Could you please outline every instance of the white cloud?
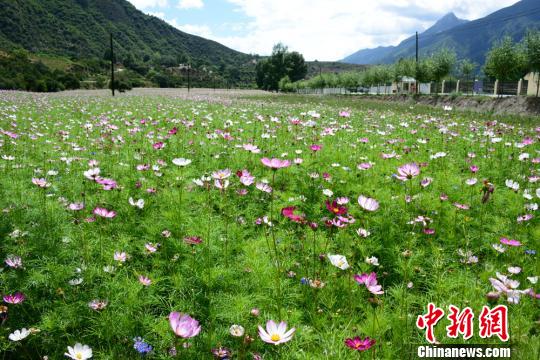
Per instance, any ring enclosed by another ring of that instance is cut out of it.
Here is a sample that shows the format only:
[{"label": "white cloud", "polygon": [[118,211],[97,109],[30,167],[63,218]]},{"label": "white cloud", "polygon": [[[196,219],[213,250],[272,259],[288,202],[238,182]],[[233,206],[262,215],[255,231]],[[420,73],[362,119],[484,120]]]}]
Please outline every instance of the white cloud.
[{"label": "white cloud", "polygon": [[394,44],[413,34],[415,30],[422,31],[433,24],[439,18],[453,10],[458,17],[473,19],[484,16],[502,7],[513,4],[517,0],[449,0],[445,1],[421,0],[389,0],[369,1],[347,0],[228,0],[250,19],[249,29],[243,36],[221,36],[210,34],[211,38],[235,49],[248,53],[268,54],[274,44],[280,41],[288,45],[291,50],[299,51],[309,60],[338,60],[362,48]]},{"label": "white cloud", "polygon": [[203,8],[204,4],[202,0],[180,0],[178,4],[178,7],[181,9],[198,9]]},{"label": "white cloud", "polygon": [[135,7],[139,9],[143,9],[161,7],[167,7],[168,5],[168,0],[129,0]]},{"label": "white cloud", "polygon": [[[453,11],[458,17],[473,20],[484,16],[503,7],[511,5],[518,0],[449,0],[443,1],[423,0],[271,0],[225,0],[234,5],[236,11],[244,18],[233,23],[227,22],[230,16],[224,12],[219,18],[211,18],[207,24],[201,23],[182,24],[174,18],[173,20],[165,19],[162,11],[152,13],[165,20],[180,30],[214,40],[234,49],[247,53],[269,54],[275,42],[283,42],[292,50],[301,52],[309,60],[338,60],[360,49],[364,48],[396,44],[418,31],[423,31],[448,12]],[[179,9],[204,8],[203,0],[129,0],[140,9],[164,7],[165,13],[170,17],[174,17],[171,7],[174,2]]]}]

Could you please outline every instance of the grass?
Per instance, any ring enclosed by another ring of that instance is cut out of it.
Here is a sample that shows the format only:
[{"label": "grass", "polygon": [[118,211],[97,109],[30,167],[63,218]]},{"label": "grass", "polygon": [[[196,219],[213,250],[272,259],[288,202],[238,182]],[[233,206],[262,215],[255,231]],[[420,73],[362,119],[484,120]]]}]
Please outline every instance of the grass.
[{"label": "grass", "polygon": [[[185,97],[134,94],[115,98],[78,95],[42,95],[6,92],[0,94],[0,127],[3,131],[0,166],[0,260],[14,254],[22,259],[23,268],[4,267],[0,274],[0,295],[22,292],[27,298],[20,304],[5,304],[9,309],[0,329],[0,352],[5,359],[58,358],[77,342],[91,346],[95,359],[134,359],[140,356],[134,348],[134,337],[141,337],[154,348],[148,359],[168,359],[173,346],[181,359],[212,358],[211,348],[227,347],[235,358],[250,358],[257,353],[268,359],[413,359],[418,344],[426,344],[425,333],[414,325],[430,301],[448,312],[448,306],[471,307],[475,314],[474,337],[466,341],[445,336],[446,317],[434,329],[440,343],[503,344],[498,338],[479,338],[477,320],[483,305],[496,306],[485,299],[497,272],[509,275],[508,266],[520,267],[522,272],[510,276],[520,282],[519,289],[539,289],[526,278],[538,276],[538,241],[540,234],[537,212],[524,207],[538,202],[539,153],[538,140],[539,119],[505,118],[343,97],[212,95]],[[515,360],[538,358],[540,345],[538,300],[523,293],[518,304],[509,304],[503,293],[495,303],[508,305],[510,343]],[[262,342],[256,328],[272,318],[297,328],[290,342],[276,346]],[[167,320],[172,310],[186,313],[198,320],[203,330],[189,340],[176,337]],[[348,196],[347,213],[354,222],[341,227],[324,225],[335,217],[324,201]],[[375,295],[352,280],[354,274],[375,272],[385,294]],[[213,179],[200,187],[192,181],[226,168],[231,170],[227,189],[218,189]],[[108,191],[83,175],[94,159],[102,177],[115,180],[117,187]],[[360,353],[345,346],[343,340],[357,336],[374,338],[376,344]],[[404,183],[393,176],[406,163],[422,164],[420,175]],[[261,158],[302,159],[302,163],[273,171],[261,163]],[[376,199],[381,206],[373,212],[363,210],[356,200],[361,194]],[[300,225],[283,216],[280,209],[292,206],[308,221]],[[344,254],[351,268],[343,271],[329,263],[328,254]],[[519,240],[522,246],[506,246],[503,254],[492,248],[503,237]],[[8,335],[21,328],[39,329],[21,341],[10,341]],[[242,185],[235,172],[246,168],[255,178],[253,185]],[[486,203],[482,202],[482,180],[487,179],[496,188]],[[230,336],[229,329],[234,323],[243,326],[248,339]],[[117,212],[111,219],[92,215],[97,206]],[[108,301],[103,311],[92,310],[87,303],[97,299]],[[459,248],[477,257],[478,263],[464,264]],[[188,245],[183,239],[193,235],[203,240],[199,245]],[[176,157],[192,160],[185,168],[172,163]],[[258,146],[260,153],[250,153],[241,146],[250,143]],[[146,200],[142,209],[129,204],[129,198]],[[124,263],[114,260],[115,251],[130,255]],[[265,182],[274,189],[271,195],[255,187]],[[42,178],[50,186],[42,188],[32,183],[32,178]],[[420,216],[431,218],[430,224],[409,223]],[[507,178],[520,183],[516,192],[506,186]],[[144,245],[160,243],[157,251],[149,254]],[[81,211],[68,210],[71,203],[85,203]],[[148,287],[138,282],[140,274],[152,279]],[[373,163],[369,171],[358,170],[358,163]],[[365,239],[357,234],[359,227],[371,232]],[[377,257],[379,266],[366,262],[366,257]],[[517,219],[526,213],[534,218],[518,223]],[[425,177],[433,180],[424,188],[419,183]],[[461,211],[454,203],[469,205],[470,209]],[[531,145],[519,146],[525,138],[533,139]],[[322,145],[320,151],[309,150],[312,144]],[[478,180],[474,186],[465,184],[471,177]],[[273,226],[257,220],[267,216]],[[348,110],[350,117],[339,116],[341,110]],[[529,159],[518,160],[522,153],[529,153]],[[153,145],[161,142],[166,146],[156,150]],[[292,119],[299,119],[303,125],[292,125]],[[425,228],[436,230],[426,235]]]}]

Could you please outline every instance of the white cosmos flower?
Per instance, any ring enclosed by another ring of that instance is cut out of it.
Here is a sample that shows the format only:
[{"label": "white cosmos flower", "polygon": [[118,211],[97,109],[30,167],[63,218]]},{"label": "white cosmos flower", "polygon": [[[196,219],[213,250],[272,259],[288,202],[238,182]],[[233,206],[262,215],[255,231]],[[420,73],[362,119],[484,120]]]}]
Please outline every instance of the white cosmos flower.
[{"label": "white cosmos flower", "polygon": [[492,247],[497,251],[501,253],[504,253],[506,251],[506,247],[503,246],[499,244],[492,244]]},{"label": "white cosmos flower", "polygon": [[471,178],[466,180],[466,184],[470,186],[475,185],[477,182],[477,178]]},{"label": "white cosmos flower", "polygon": [[264,342],[276,345],[290,341],[295,331],[295,327],[287,331],[287,325],[285,322],[281,322],[277,325],[273,320],[269,320],[266,325],[266,329],[264,329],[259,325],[258,327],[259,335]]},{"label": "white cosmos flower", "polygon": [[521,268],[519,267],[508,267],[508,271],[512,274],[519,274],[521,272]]},{"label": "white cosmos flower", "polygon": [[72,359],[77,360],[86,360],[92,358],[93,354],[92,353],[92,349],[87,345],[83,345],[79,343],[76,343],[73,347],[69,346],[68,347],[68,352],[64,354],[66,356]]},{"label": "white cosmos flower", "polygon": [[92,168],[84,172],[84,176],[90,180],[95,180],[97,176],[98,177],[100,173],[100,169],[96,167],[94,168]]},{"label": "white cosmos flower", "polygon": [[328,197],[332,197],[333,195],[333,191],[329,189],[324,189],[323,192],[324,195]]},{"label": "white cosmos flower", "polygon": [[14,341],[18,341],[22,340],[28,336],[29,336],[31,332],[25,328],[20,329],[22,330],[16,330],[8,336],[9,340]]},{"label": "white cosmos flower", "polygon": [[365,262],[368,264],[375,266],[379,266],[378,258],[377,258],[374,256],[370,257],[366,257]]},{"label": "white cosmos flower", "polygon": [[508,179],[505,182],[506,186],[514,191],[515,191],[519,190],[520,186],[519,183],[516,182],[512,180]]},{"label": "white cosmos flower", "polygon": [[527,277],[527,279],[530,283],[534,285],[535,284],[538,282],[538,276],[533,276],[535,277]]},{"label": "white cosmos flower", "polygon": [[336,266],[337,267],[342,270],[345,270],[350,267],[345,256],[336,254],[337,255],[334,255],[328,254],[328,257],[332,265]]},{"label": "white cosmos flower", "polygon": [[232,336],[237,337],[241,337],[244,335],[245,331],[244,327],[240,326],[242,325],[233,324],[230,328],[229,331]]},{"label": "white cosmos flower", "polygon": [[528,204],[525,204],[525,209],[530,211],[534,211],[538,210],[538,204],[536,203],[532,203]]},{"label": "white cosmos flower", "polygon": [[129,204],[132,206],[140,208],[138,209],[143,209],[145,204],[145,203],[144,199],[138,199],[136,202],[131,196],[129,199]]},{"label": "white cosmos flower", "polygon": [[183,158],[176,158],[172,160],[173,164],[177,165],[178,166],[184,167],[190,164],[191,164],[192,160]]},{"label": "white cosmos flower", "polygon": [[539,199],[540,197],[540,188],[536,189],[536,195]]}]

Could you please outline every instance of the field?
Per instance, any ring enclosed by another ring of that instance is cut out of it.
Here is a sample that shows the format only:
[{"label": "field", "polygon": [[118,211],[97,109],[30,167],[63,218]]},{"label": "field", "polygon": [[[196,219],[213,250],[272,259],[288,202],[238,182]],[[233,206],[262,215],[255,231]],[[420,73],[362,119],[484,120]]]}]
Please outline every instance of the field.
[{"label": "field", "polygon": [[[539,269],[540,119],[491,117],[448,109],[378,103],[343,97],[299,97],[250,92],[137,90],[111,99],[106,92],[78,92],[43,95],[0,91],[0,281],[0,352],[4,359],[62,359],[66,353],[78,359],[170,359],[415,359],[418,345],[428,344],[426,331],[417,327],[418,317],[427,314],[429,302],[446,312],[434,330],[434,341],[443,344],[490,344],[511,346],[513,359],[539,359],[540,351]],[[501,304],[508,308],[508,341],[502,342],[500,333],[481,337],[481,311]],[[448,337],[450,306],[473,309],[474,328],[470,339]],[[286,322],[286,329],[273,327],[269,320]]]}]

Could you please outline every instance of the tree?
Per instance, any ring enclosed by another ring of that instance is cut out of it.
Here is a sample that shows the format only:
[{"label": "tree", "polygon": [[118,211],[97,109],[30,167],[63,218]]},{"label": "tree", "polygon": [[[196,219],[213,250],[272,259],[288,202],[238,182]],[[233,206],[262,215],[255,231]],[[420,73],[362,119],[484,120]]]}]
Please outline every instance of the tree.
[{"label": "tree", "polygon": [[308,71],[308,67],[303,57],[300,53],[296,52],[292,52],[290,53],[286,53],[284,60],[287,74],[291,82],[295,82],[304,79]]},{"label": "tree", "polygon": [[502,82],[519,80],[524,74],[526,67],[526,57],[522,47],[515,44],[510,37],[505,37],[502,41],[492,47],[492,49],[488,52],[484,69],[484,71],[487,75],[496,79]]},{"label": "tree", "polygon": [[460,70],[461,76],[465,78],[467,82],[467,92],[469,92],[469,88],[468,82],[469,84],[470,77],[473,73],[477,65],[473,62],[467,59],[465,59],[461,62],[460,66]]},{"label": "tree", "polygon": [[443,49],[431,56],[432,64],[432,68],[431,77],[435,82],[440,83],[442,79],[449,75],[453,68],[456,62],[456,53],[447,49]]},{"label": "tree", "polygon": [[256,81],[259,88],[266,90],[270,90],[274,91],[279,89],[279,81],[287,75],[291,81],[297,81],[303,79],[307,72],[307,66],[302,55],[296,52],[290,53],[285,45],[279,43],[274,46],[271,56],[258,62],[256,68]]},{"label": "tree", "polygon": [[524,39],[525,53],[527,60],[527,64],[528,70],[536,73],[537,87],[536,93],[536,97],[540,96],[539,95],[540,85],[540,31],[530,31]]}]

